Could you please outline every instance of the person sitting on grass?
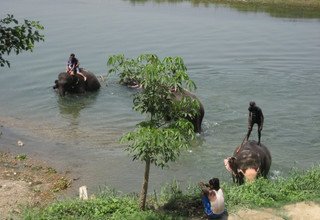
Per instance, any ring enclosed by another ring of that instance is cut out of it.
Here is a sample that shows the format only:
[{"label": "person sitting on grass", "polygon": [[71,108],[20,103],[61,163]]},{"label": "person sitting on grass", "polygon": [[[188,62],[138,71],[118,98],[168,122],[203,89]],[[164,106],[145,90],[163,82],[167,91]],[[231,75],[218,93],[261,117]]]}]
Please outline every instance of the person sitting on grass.
[{"label": "person sitting on grass", "polygon": [[217,178],[213,178],[209,180],[209,184],[205,184],[202,182],[198,183],[201,189],[203,194],[202,197],[202,202],[204,206],[204,211],[206,215],[209,219],[216,219],[221,217],[225,214],[226,210],[225,211],[224,195],[222,190],[220,187],[219,179]]}]

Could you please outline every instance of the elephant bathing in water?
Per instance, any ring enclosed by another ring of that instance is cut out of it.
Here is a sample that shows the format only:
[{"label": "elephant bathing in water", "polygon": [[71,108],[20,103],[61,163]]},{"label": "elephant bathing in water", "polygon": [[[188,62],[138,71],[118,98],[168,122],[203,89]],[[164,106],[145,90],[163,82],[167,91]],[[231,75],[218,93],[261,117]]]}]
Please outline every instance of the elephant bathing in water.
[{"label": "elephant bathing in water", "polygon": [[[202,129],[201,127],[204,116],[205,113],[203,104],[201,102],[198,98],[197,96],[190,92],[185,89],[183,89],[179,91],[177,90],[172,90],[171,92],[173,95],[173,99],[177,101],[180,101],[182,98],[187,97],[191,98],[191,100],[195,100],[198,101],[199,105],[199,107],[198,114],[193,117],[187,116],[186,119],[192,123],[194,128],[194,132],[197,133],[201,133]],[[129,82],[135,82],[133,83],[125,83],[127,84],[121,83],[123,84],[130,88],[139,89],[143,89],[141,85],[135,81],[133,80]],[[169,122],[172,118],[173,117],[167,116],[167,119]]]},{"label": "elephant bathing in water", "polygon": [[259,145],[257,141],[251,140],[253,141],[247,141],[235,149],[233,157],[228,157],[224,162],[226,168],[232,175],[233,181],[239,184],[243,184],[245,180],[249,182],[255,180],[257,176],[262,176],[266,178],[270,168],[272,160],[271,155],[269,151],[265,145],[261,144]]},{"label": "elephant bathing in water", "polygon": [[201,124],[202,126],[202,121],[205,113],[203,104],[200,101],[197,97],[197,96],[190,92],[184,89],[181,91],[173,91],[174,98],[178,101],[179,101],[184,97],[188,97],[199,102],[199,107],[198,114],[193,117],[186,117],[186,119],[192,123],[194,127],[194,132],[199,133],[202,131]]},{"label": "elephant bathing in water", "polygon": [[62,97],[63,96],[67,93],[74,94],[79,94],[84,93],[88,91],[92,92],[93,91],[97,91],[101,87],[100,83],[95,75],[91,72],[82,68],[80,68],[80,72],[86,77],[86,81],[84,81],[84,78],[76,74],[77,75],[71,75],[65,72],[61,72],[58,76],[58,80],[55,80],[55,85],[52,87],[57,90]]}]

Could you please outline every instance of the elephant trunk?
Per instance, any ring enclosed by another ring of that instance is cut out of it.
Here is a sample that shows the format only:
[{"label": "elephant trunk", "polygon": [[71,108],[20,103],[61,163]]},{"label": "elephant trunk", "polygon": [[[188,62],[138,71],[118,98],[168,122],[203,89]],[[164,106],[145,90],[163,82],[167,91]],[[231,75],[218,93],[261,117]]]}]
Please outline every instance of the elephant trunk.
[{"label": "elephant trunk", "polygon": [[238,171],[239,173],[241,172],[245,178],[246,182],[252,182],[256,179],[258,172],[258,170],[253,168],[249,168],[244,171],[239,169]]}]

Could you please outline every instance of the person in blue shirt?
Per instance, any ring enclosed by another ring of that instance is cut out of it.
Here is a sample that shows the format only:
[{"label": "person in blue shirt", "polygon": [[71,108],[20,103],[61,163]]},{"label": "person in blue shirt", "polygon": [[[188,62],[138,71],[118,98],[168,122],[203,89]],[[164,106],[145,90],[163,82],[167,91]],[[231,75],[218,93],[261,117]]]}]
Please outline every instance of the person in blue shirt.
[{"label": "person in blue shirt", "polygon": [[79,65],[80,64],[78,60],[75,56],[75,54],[71,53],[67,63],[66,70],[66,72],[73,76],[75,76],[75,74],[81,75],[84,79],[84,81],[86,81],[86,77],[80,72]]},{"label": "person in blue shirt", "polygon": [[215,219],[220,218],[226,214],[227,212],[225,208],[225,204],[223,191],[220,187],[220,183],[218,178],[213,178],[209,180],[209,184],[205,184],[202,182],[198,183],[201,189],[203,194],[202,197],[202,202],[204,207],[204,211],[206,215],[209,219]]}]

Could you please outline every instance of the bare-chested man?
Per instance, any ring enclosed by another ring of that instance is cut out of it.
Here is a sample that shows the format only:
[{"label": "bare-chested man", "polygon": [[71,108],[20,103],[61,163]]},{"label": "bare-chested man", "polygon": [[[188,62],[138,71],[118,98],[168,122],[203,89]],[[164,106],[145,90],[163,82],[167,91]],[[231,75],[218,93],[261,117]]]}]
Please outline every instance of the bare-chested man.
[{"label": "bare-chested man", "polygon": [[246,138],[246,140],[248,140],[252,130],[254,124],[257,123],[258,125],[258,144],[260,144],[261,136],[261,132],[263,128],[264,118],[261,108],[258,107],[254,101],[251,101],[249,104],[249,109],[248,107],[249,112],[248,123],[248,130]]}]

